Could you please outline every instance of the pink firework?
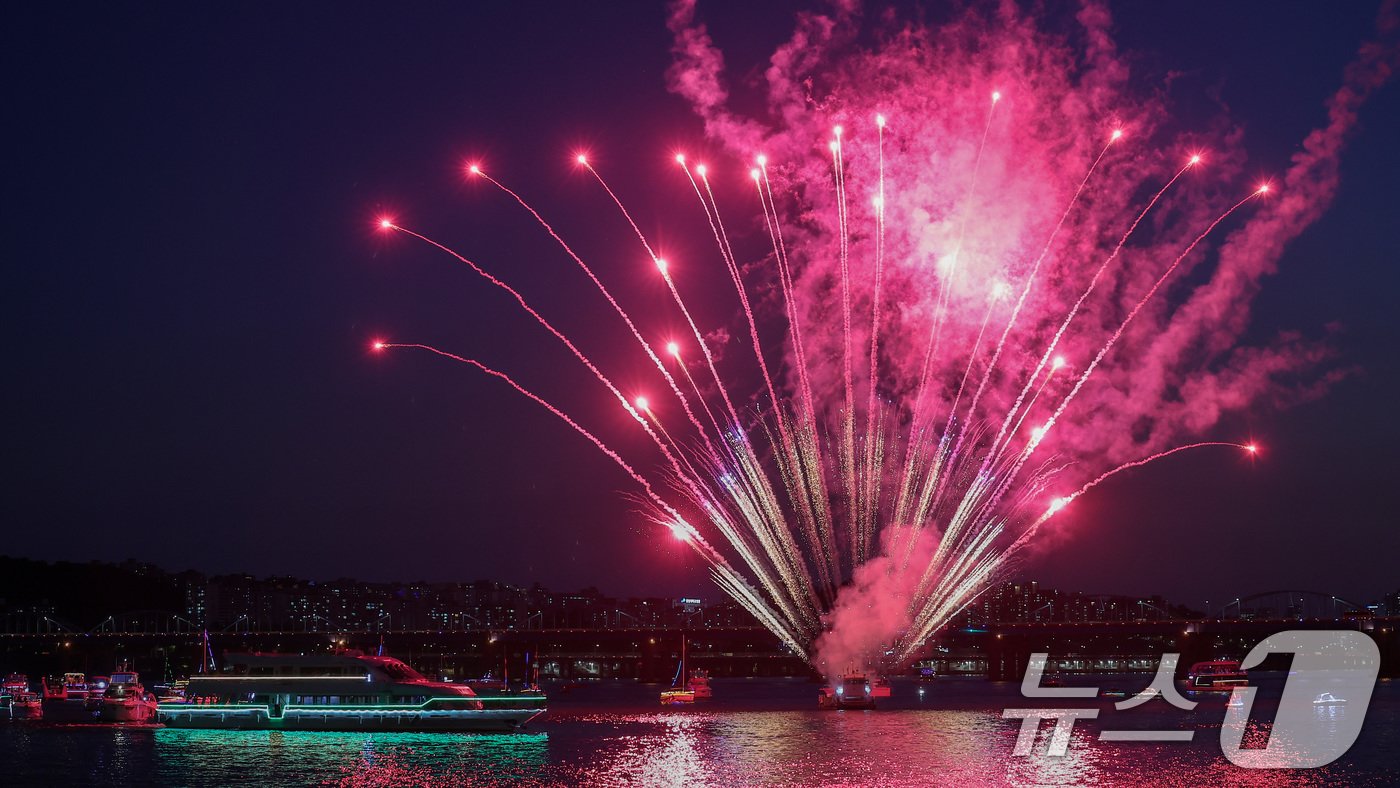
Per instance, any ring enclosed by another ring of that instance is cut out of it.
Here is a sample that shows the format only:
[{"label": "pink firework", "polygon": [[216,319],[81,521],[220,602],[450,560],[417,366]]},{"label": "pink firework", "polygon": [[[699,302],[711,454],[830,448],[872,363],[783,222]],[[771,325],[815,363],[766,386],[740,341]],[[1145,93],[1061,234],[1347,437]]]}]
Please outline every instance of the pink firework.
[{"label": "pink firework", "polygon": [[[852,17],[805,15],[764,72],[768,112],[756,119],[730,111],[720,53],[688,3],[679,3],[669,20],[676,42],[671,87],[694,106],[728,166],[705,166],[677,154],[670,185],[692,194],[726,273],[707,283],[669,266],[618,194],[584,154],[574,157],[652,263],[689,335],[662,337],[624,305],[526,197],[478,164],[469,169],[535,218],[597,292],[599,309],[625,325],[659,384],[649,398],[625,396],[600,364],[494,273],[392,219],[381,225],[442,249],[508,294],[599,380],[654,445],[662,462],[652,469],[626,460],[572,415],[477,361],[420,345],[375,341],[375,349],[422,348],[468,364],[513,386],[590,441],[628,475],[656,521],[708,562],[719,585],[814,665],[837,671],[852,663],[905,662],[982,591],[1059,511],[1114,475],[1182,451],[1222,448],[1255,455],[1255,444],[1196,438],[1291,374],[1310,371],[1326,353],[1310,346],[1239,347],[1252,293],[1277,260],[1282,245],[1320,214],[1335,190],[1337,157],[1360,100],[1388,74],[1385,51],[1365,48],[1332,102],[1333,111],[1277,184],[1240,183],[1239,154],[1220,145],[1208,155],[1172,135],[1162,107],[1132,99],[1100,9],[1085,10],[1078,44],[1043,34],[1027,18],[967,16],[938,30],[900,27],[875,48],[855,48]],[[733,290],[738,353],[724,353],[684,300],[689,287]],[[787,326],[779,354],[760,334],[777,320]],[[761,383],[753,400],[738,395],[755,376]]]}]

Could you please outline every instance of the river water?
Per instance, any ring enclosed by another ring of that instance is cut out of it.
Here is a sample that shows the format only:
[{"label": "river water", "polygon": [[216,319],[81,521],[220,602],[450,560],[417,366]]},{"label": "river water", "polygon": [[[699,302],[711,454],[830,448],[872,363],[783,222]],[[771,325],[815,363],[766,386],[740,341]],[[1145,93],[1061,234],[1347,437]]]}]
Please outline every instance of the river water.
[{"label": "river water", "polygon": [[[188,731],[147,727],[0,723],[0,785],[173,785],[178,786],[271,785],[641,785],[645,786],[872,785],[887,788],[922,785],[1124,785],[1141,786],[1258,785],[1263,786],[1400,785],[1400,681],[1381,681],[1377,686],[1359,740],[1340,760],[1314,770],[1244,770],[1224,759],[1219,741],[1225,698],[1209,697],[1188,713],[1157,699],[1131,712],[1114,711],[1111,701],[1030,702],[1020,696],[1018,684],[944,678],[925,684],[895,681],[894,694],[875,711],[820,711],[815,708],[815,686],[802,680],[715,680],[715,701],[689,709],[662,709],[654,704],[659,687],[627,683],[600,683],[551,697],[549,714],[522,733],[501,735]],[[1099,707],[1100,719],[1078,721],[1066,756],[1045,755],[1051,722],[1044,723],[1031,756],[1013,756],[1020,721],[1001,719],[1002,708],[1046,706]],[[1100,729],[1194,729],[1191,742],[1099,742]],[[1251,724],[1260,747],[1267,733],[1270,689],[1283,681],[1262,681]],[[1150,677],[1094,678],[1093,683],[1137,692]],[[1358,707],[1334,706],[1317,711],[1324,728]]]}]

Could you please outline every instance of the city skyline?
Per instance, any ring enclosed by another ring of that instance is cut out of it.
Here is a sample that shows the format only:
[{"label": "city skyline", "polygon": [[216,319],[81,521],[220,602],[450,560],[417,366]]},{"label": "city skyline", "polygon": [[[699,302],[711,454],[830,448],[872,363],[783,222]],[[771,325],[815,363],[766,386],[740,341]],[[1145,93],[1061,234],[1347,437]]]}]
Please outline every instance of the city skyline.
[{"label": "city skyline", "polygon": [[[0,582],[0,632],[45,631],[53,633],[153,628],[164,630],[345,632],[522,629],[602,629],[759,626],[740,606],[704,586],[685,598],[610,594],[594,586],[570,590],[551,589],[538,582],[517,585],[492,579],[448,581],[407,580],[372,582],[346,577],[320,580],[287,576],[255,576],[247,573],[207,574],[192,570],[173,572],[139,561],[52,564],[0,555],[0,568],[22,580]],[[957,617],[957,629],[978,623],[1105,621],[1214,618],[1276,618],[1354,615],[1400,616],[1400,587],[1369,600],[1326,599],[1326,589],[1241,593],[1243,601],[1218,600],[1209,611],[1158,594],[1130,595],[1050,587],[1032,578],[1013,578],[996,584]],[[98,603],[81,591],[96,582],[108,589]],[[50,592],[32,580],[47,573],[60,583]],[[74,617],[74,605],[87,606]]]}]

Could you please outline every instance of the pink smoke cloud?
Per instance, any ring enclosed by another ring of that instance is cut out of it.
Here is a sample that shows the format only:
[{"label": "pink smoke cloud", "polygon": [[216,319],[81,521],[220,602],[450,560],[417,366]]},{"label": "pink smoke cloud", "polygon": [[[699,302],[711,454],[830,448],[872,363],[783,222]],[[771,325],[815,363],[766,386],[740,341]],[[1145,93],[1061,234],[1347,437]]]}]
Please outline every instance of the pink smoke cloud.
[{"label": "pink smoke cloud", "polygon": [[[1058,351],[1079,370],[1164,268],[1215,215],[1257,185],[1241,181],[1243,139],[1238,129],[1223,123],[1201,140],[1171,126],[1164,100],[1131,91],[1129,66],[1112,41],[1110,12],[1100,3],[1086,3],[1075,16],[1080,28],[1073,36],[1049,33],[1012,4],[970,11],[933,29],[883,20],[876,46],[856,45],[860,10],[844,2],[827,14],[799,14],[791,38],[774,52],[763,74],[769,112],[764,117],[744,117],[731,110],[724,58],[690,2],[678,2],[671,13],[675,60],[669,75],[671,90],[690,101],[707,132],[746,168],[758,152],[767,155],[790,233],[805,336],[818,358],[839,355],[836,204],[826,143],[842,123],[852,219],[852,280],[859,309],[870,305],[876,115],[889,117],[886,140],[887,234],[880,391],[906,392],[916,385],[940,283],[938,260],[957,255],[958,273],[951,286],[944,375],[935,382],[946,405],[962,373],[994,284],[1002,281],[1018,291],[1074,189],[1114,128],[1124,130],[1122,146],[1110,151],[1053,244],[982,402],[989,414],[1005,409],[1025,381],[1011,373],[1034,363],[1062,317],[1144,201],[1197,150],[1206,150],[1203,166],[1178,182],[1112,265]],[[1329,104],[1328,123],[1310,134],[1267,200],[1251,205],[1188,258],[1176,281],[1195,268],[1209,270],[1209,279],[1183,296],[1171,287],[1142,312],[1057,427],[1048,447],[1071,460],[1086,454],[1124,462],[1205,432],[1265,396],[1280,403],[1315,396],[1338,375],[1326,344],[1290,333],[1263,347],[1241,348],[1238,341],[1249,325],[1249,302],[1293,239],[1324,213],[1337,188],[1338,159],[1362,103],[1396,68],[1394,10],[1386,10],[1379,23],[1379,39],[1364,45]],[[986,123],[994,89],[1004,97]],[[994,335],[1007,316],[1005,308],[990,321]],[[980,163],[974,166],[983,129],[987,134]],[[859,342],[868,342],[868,326],[856,325]]]},{"label": "pink smoke cloud", "polygon": [[[1328,104],[1327,122],[1312,132],[1266,196],[1243,179],[1245,134],[1224,116],[1204,131],[1175,128],[1165,99],[1132,86],[1132,71],[1113,43],[1111,14],[1100,2],[1085,2],[1072,32],[1050,32],[1013,3],[965,11],[933,27],[882,16],[870,37],[860,37],[860,11],[850,2],[798,16],[790,39],[775,50],[762,73],[765,112],[750,117],[734,110],[723,55],[689,0],[674,3],[668,24],[674,35],[670,89],[691,103],[707,134],[746,172],[759,153],[766,156],[794,272],[794,300],[813,383],[830,422],[844,403],[839,359],[844,352],[841,243],[848,242],[855,347],[870,348],[881,152],[885,214],[877,380],[857,379],[893,404],[895,429],[906,428],[925,408],[934,427],[953,422],[991,425],[974,440],[997,434],[1002,415],[1033,390],[1041,360],[1091,282],[1097,282],[1054,349],[1065,370],[1050,377],[1007,439],[1037,444],[1036,428],[1050,425],[1043,442],[1069,489],[1103,469],[1210,435],[1222,422],[1263,402],[1278,408],[1321,395],[1345,374],[1329,340],[1290,330],[1261,345],[1241,344],[1250,323],[1249,304],[1290,243],[1326,211],[1338,188],[1338,161],[1363,103],[1400,65],[1395,4],[1383,8],[1375,41],[1363,45]],[[882,555],[856,567],[829,610],[816,654],[831,671],[862,660],[907,628],[914,581]],[[829,144],[839,124],[850,222],[844,233]],[[1117,254],[1113,251],[1156,192],[1170,184]],[[1074,384],[1120,329],[1122,333],[1081,387]],[[1235,203],[1240,207],[1199,243],[1196,239]],[[799,382],[790,348],[785,364],[790,389]],[[928,392],[919,397],[926,357],[932,358]],[[773,267],[772,259],[748,262],[747,270]],[[887,118],[882,146],[875,116]],[[918,555],[938,541],[919,542]]]}]

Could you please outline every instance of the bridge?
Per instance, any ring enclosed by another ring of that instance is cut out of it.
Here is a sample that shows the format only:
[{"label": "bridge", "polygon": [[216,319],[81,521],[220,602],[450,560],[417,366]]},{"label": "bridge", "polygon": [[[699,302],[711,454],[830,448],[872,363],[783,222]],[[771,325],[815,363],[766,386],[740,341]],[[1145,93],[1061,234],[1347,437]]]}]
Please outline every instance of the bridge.
[{"label": "bridge", "polygon": [[[458,678],[507,673],[518,678],[529,664],[537,667],[543,679],[620,678],[648,681],[669,680],[678,661],[682,637],[686,638],[690,663],[717,676],[809,676],[809,668],[765,629],[758,626],[585,629],[581,628],[350,631],[346,632],[220,630],[208,633],[212,655],[244,651],[326,652],[344,647],[399,656],[429,675]],[[1182,670],[1193,662],[1219,658],[1240,658],[1266,636],[1287,629],[1346,629],[1366,632],[1382,650],[1382,675],[1400,675],[1400,618],[1351,615],[1340,617],[1250,619],[1166,619],[1107,622],[1036,622],[995,624],[984,628],[947,630],[939,635],[924,655],[940,674],[981,675],[994,680],[1020,680],[1031,653],[1049,652],[1052,669],[1062,672],[1152,672],[1162,653],[1180,653]],[[137,669],[185,676],[198,670],[204,635],[185,620],[173,620],[156,610],[139,615],[111,616],[98,626],[83,632],[57,630],[0,633],[0,668],[40,675],[70,670],[105,674],[118,660],[130,660]],[[122,630],[121,623],[141,624],[146,631]]]},{"label": "bridge", "polygon": [[1207,613],[1218,618],[1278,617],[1287,618],[1304,618],[1337,617],[1349,612],[1364,612],[1366,607],[1337,596],[1315,591],[1290,589],[1259,592],[1247,596],[1235,598],[1211,609]]}]

